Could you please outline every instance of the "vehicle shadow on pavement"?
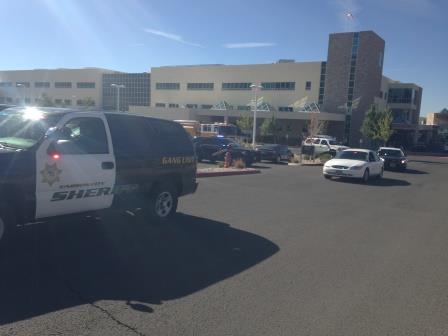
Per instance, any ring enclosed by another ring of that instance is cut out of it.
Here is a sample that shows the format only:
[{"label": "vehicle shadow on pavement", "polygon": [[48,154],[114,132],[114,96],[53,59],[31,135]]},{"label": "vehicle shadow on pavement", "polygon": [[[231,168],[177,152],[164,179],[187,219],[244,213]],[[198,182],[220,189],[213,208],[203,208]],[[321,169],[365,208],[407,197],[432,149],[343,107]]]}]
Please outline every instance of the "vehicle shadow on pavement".
[{"label": "vehicle shadow on pavement", "polygon": [[227,224],[209,219],[182,214],[175,215],[171,223],[159,226],[150,224],[142,217],[116,214],[107,214],[98,220],[73,219],[34,225],[23,228],[19,234],[19,242],[9,249],[0,253],[0,325],[26,319],[78,305],[89,304],[96,306],[95,302],[102,300],[117,300],[125,302],[130,308],[143,312],[152,312],[155,305],[191,294],[246,270],[279,252],[279,247],[263,237],[234,228]]},{"label": "vehicle shadow on pavement", "polygon": [[435,161],[423,160],[413,159],[409,161],[414,162],[420,163],[432,165],[448,165],[448,162]]},{"label": "vehicle shadow on pavement", "polygon": [[402,171],[388,170],[388,172],[397,173],[407,174],[416,175],[421,175],[428,174],[428,172],[414,169],[407,168],[406,170]]},{"label": "vehicle shadow on pavement", "polygon": [[407,181],[403,180],[384,177],[380,179],[374,179],[370,180],[366,183],[365,183],[361,180],[356,179],[340,178],[334,179],[334,181],[338,181],[346,183],[357,184],[376,187],[383,187],[404,186],[409,186],[412,184]]}]

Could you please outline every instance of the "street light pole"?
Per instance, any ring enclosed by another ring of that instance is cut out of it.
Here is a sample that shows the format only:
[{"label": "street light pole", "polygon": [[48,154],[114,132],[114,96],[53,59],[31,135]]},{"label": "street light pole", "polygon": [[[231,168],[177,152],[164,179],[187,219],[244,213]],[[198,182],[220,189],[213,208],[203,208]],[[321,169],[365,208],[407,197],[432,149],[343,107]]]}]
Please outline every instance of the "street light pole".
[{"label": "street light pole", "polygon": [[[22,104],[24,104],[23,100],[23,96],[22,91],[19,95],[20,104],[24,105]],[[16,87],[21,89],[24,88],[24,84],[20,83],[18,83],[17,82]]]},{"label": "street light pole", "polygon": [[125,88],[125,85],[121,84],[117,84],[113,83],[112,85],[111,83],[111,87],[115,87],[117,90],[117,112],[120,112],[120,89]]},{"label": "street light pole", "polygon": [[257,106],[258,100],[257,102],[258,97],[257,96],[258,90],[262,88],[262,86],[253,84],[249,87],[251,87],[254,93],[254,98],[253,105],[254,103],[253,118],[253,128],[252,143],[252,147],[255,148],[256,143],[256,139],[257,119]]}]

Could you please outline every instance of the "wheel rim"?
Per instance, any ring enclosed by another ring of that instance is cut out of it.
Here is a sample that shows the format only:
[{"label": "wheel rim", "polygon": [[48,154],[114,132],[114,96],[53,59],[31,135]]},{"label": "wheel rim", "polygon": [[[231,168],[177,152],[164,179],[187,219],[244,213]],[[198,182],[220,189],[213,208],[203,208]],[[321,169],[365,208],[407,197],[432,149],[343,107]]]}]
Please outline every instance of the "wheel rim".
[{"label": "wheel rim", "polygon": [[5,231],[5,225],[1,217],[0,219],[0,241],[1,241],[4,235]]},{"label": "wheel rim", "polygon": [[162,218],[167,217],[170,213],[173,207],[173,198],[171,194],[171,193],[165,191],[165,192],[160,193],[157,198],[155,204],[155,211],[158,216]]}]

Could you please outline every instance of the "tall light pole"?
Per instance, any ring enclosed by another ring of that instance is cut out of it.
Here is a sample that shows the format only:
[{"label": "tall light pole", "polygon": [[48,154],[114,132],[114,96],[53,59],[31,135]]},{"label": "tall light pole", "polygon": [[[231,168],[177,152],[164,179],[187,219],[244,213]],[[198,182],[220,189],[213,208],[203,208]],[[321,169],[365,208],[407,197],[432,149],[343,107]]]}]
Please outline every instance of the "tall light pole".
[{"label": "tall light pole", "polygon": [[115,87],[117,90],[117,112],[120,112],[120,89],[125,88],[125,85],[121,84],[117,84],[113,83],[112,85],[111,83],[111,87]]},{"label": "tall light pole", "polygon": [[253,84],[250,86],[254,94],[253,107],[254,105],[253,116],[253,128],[252,143],[252,147],[255,148],[256,143],[256,139],[257,119],[257,108],[258,102],[257,95],[258,91],[263,87],[261,85],[257,85]]},{"label": "tall light pole", "polygon": [[[21,92],[19,95],[20,104],[22,104],[23,106],[24,102],[23,95]],[[16,83],[16,87],[21,89],[25,87],[24,84],[20,83]]]}]

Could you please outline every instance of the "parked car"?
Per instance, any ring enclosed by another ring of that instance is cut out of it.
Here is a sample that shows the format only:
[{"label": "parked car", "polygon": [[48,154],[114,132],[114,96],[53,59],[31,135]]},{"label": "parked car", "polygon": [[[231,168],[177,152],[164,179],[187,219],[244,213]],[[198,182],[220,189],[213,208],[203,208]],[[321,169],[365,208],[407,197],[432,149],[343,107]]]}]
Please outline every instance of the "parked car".
[{"label": "parked car", "polygon": [[378,154],[380,158],[384,163],[384,169],[397,169],[402,171],[406,170],[407,166],[407,157],[400,148],[388,147],[379,147]]},{"label": "parked car", "polygon": [[193,142],[197,158],[199,162],[206,160],[211,162],[224,161],[225,154],[229,152],[232,160],[242,159],[246,166],[250,166],[255,162],[259,162],[261,159],[261,154],[254,150],[245,147],[236,143],[231,139],[219,137],[197,137],[193,139]]},{"label": "parked car", "polygon": [[331,138],[313,137],[308,137],[304,142],[305,145],[310,145],[314,146],[314,152],[316,156],[320,154],[325,153],[327,152],[332,154],[333,156],[337,154],[337,153],[341,151],[349,148],[349,147],[338,144],[335,139]]},{"label": "parked car", "polygon": [[374,151],[363,149],[348,149],[337,153],[336,157],[326,162],[323,167],[323,174],[325,178],[330,179],[334,176],[337,177],[345,177],[362,179],[365,183],[372,177],[382,178],[384,169],[383,162]]},{"label": "parked car", "polygon": [[59,216],[87,213],[105,209],[126,209],[143,208],[153,221],[164,222],[176,212],[179,196],[194,193],[197,187],[196,178],[196,161],[191,140],[180,124],[170,121],[119,113],[107,113],[99,111],[81,112],[67,109],[35,108],[3,109],[0,118],[0,161],[2,169],[0,173],[0,245],[12,238],[17,226]]},{"label": "parked car", "polygon": [[272,144],[265,144],[263,145],[257,146],[256,151],[258,151],[261,155],[261,160],[271,161],[274,162],[279,163],[282,161],[289,161],[293,156],[292,152],[289,150],[288,146],[284,145]]}]

